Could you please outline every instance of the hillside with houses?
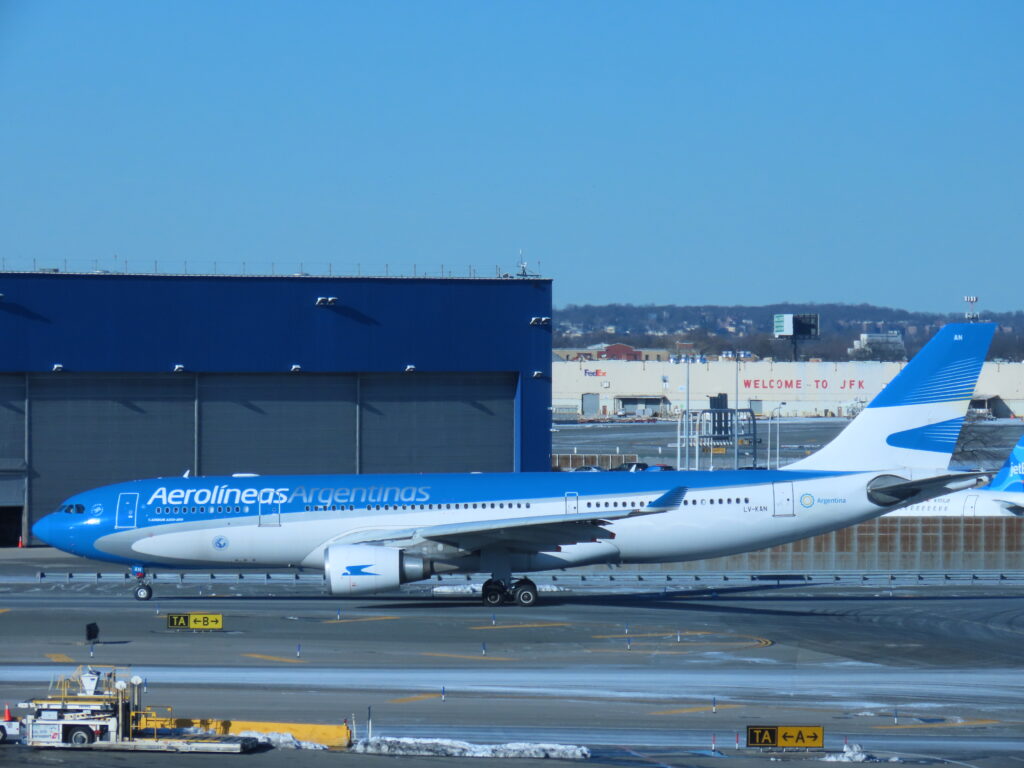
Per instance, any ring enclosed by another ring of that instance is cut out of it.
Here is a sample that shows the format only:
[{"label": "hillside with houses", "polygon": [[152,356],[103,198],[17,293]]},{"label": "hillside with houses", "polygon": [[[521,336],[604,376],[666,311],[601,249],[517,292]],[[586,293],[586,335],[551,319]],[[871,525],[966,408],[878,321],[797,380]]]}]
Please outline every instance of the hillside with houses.
[{"label": "hillside with houses", "polygon": [[[619,342],[635,349],[664,351],[667,355],[680,354],[716,355],[742,350],[760,358],[789,358],[792,353],[790,342],[773,337],[773,321],[775,314],[814,313],[820,316],[820,338],[799,343],[799,358],[829,361],[864,360],[901,361],[913,355],[941,325],[963,320],[964,314],[916,312],[870,305],[781,303],[761,306],[696,306],[612,304],[606,305],[571,305],[555,310],[553,346],[557,349],[595,349]],[[1024,359],[1024,311],[998,313],[984,312],[979,319],[999,324],[988,359],[1018,361]]]}]

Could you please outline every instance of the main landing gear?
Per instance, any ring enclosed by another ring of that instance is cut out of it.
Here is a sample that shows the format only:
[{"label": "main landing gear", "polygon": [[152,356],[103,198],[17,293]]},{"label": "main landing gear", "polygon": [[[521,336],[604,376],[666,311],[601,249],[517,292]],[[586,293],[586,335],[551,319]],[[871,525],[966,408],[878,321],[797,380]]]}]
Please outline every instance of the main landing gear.
[{"label": "main landing gear", "polygon": [[146,575],[144,569],[140,566],[131,566],[131,574],[138,580],[132,592],[136,600],[145,601],[150,600],[153,594],[152,588],[146,580]]},{"label": "main landing gear", "polygon": [[505,582],[499,579],[492,578],[485,582],[482,588],[482,601],[485,606],[496,607],[508,603],[514,603],[524,607],[530,607],[536,604],[538,594],[536,585],[529,579],[524,578],[512,583],[511,587],[506,587]]}]

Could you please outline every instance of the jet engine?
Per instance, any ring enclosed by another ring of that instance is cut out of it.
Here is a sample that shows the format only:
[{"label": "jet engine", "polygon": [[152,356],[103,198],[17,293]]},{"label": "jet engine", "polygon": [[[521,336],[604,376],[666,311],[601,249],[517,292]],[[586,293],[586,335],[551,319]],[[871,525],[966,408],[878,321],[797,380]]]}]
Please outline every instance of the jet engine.
[{"label": "jet engine", "polygon": [[403,583],[425,579],[431,575],[430,563],[418,557],[408,555],[399,549],[372,545],[355,545],[335,544],[327,547],[324,552],[324,569],[329,593],[333,595],[351,595],[368,594],[396,588]]}]

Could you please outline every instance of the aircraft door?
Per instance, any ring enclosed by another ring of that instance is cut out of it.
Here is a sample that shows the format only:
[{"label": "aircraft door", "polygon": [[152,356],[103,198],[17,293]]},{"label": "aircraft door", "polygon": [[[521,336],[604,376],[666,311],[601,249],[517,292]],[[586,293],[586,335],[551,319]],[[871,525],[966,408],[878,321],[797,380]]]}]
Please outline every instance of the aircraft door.
[{"label": "aircraft door", "polygon": [[963,515],[965,517],[974,517],[975,515],[978,498],[978,495],[974,494],[966,497],[964,502]]},{"label": "aircraft door", "polygon": [[774,502],[773,517],[788,517],[795,516],[795,512],[793,496],[793,482],[778,482],[773,484]]},{"label": "aircraft door", "polygon": [[259,503],[258,526],[264,527],[281,525],[280,508],[280,503],[275,501],[261,501]]},{"label": "aircraft door", "polygon": [[137,510],[139,498],[139,493],[121,493],[118,497],[116,510],[115,529],[128,529],[137,527]]},{"label": "aircraft door", "polygon": [[565,514],[574,514],[578,513],[579,497],[579,492],[565,492]]}]

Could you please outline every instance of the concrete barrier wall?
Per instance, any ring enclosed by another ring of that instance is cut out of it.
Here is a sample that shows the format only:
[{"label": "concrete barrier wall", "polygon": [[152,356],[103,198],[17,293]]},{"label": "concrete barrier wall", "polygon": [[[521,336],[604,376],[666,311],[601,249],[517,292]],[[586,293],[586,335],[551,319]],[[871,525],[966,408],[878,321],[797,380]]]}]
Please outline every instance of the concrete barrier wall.
[{"label": "concrete barrier wall", "polygon": [[842,530],[768,549],[721,558],[662,565],[661,570],[696,572],[751,571],[794,573],[817,571],[1024,571],[1024,519],[1007,517],[884,517]]}]

